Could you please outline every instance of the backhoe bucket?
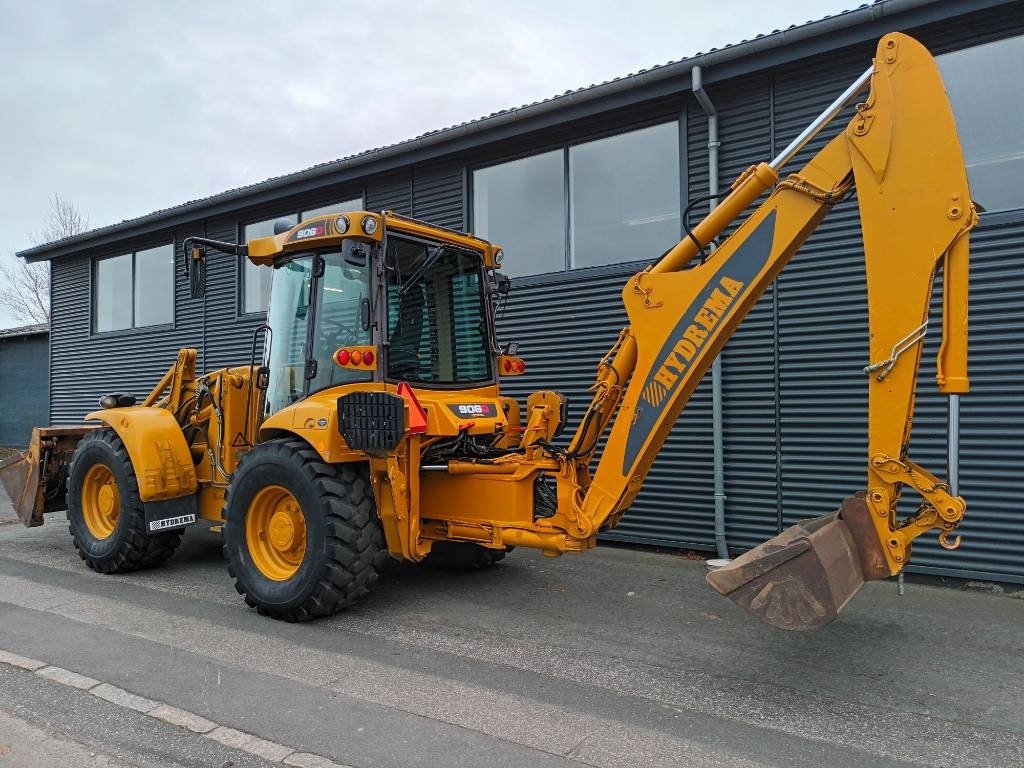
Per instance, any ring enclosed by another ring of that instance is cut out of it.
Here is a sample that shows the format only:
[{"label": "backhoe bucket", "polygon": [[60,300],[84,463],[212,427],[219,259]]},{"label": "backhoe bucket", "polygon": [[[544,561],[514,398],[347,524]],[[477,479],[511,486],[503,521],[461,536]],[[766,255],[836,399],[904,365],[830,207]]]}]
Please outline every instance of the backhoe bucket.
[{"label": "backhoe bucket", "polygon": [[845,500],[839,510],[826,516],[804,520],[707,575],[707,581],[716,590],[750,613],[779,628],[798,631],[812,630],[831,622],[868,579],[886,578],[889,572],[869,516],[870,512],[861,494]]},{"label": "backhoe bucket", "polygon": [[18,518],[27,526],[42,525],[44,513],[66,509],[65,497],[67,469],[75,447],[82,436],[95,427],[91,426],[77,427],[50,427],[33,429],[28,449],[25,453],[14,455],[0,461],[0,483],[10,498]]}]

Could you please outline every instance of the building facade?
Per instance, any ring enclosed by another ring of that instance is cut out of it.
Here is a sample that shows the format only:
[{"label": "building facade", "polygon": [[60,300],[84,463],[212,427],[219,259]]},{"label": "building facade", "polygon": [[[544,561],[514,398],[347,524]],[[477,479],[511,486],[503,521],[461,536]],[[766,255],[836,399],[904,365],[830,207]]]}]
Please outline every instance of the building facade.
[{"label": "building facade", "polygon": [[37,324],[22,327],[0,330],[0,448],[26,448],[33,428],[48,423],[49,415],[49,333],[47,324]]},{"label": "building facade", "polygon": [[[868,67],[879,36],[902,30],[920,39],[939,59],[962,134],[974,195],[986,211],[972,241],[972,392],[962,403],[961,493],[970,501],[960,550],[943,552],[932,537],[914,546],[916,571],[1024,582],[1024,527],[1019,525],[1013,483],[1024,469],[1024,400],[1019,392],[1024,356],[1024,188],[1014,181],[1024,167],[1024,101],[1016,80],[1024,64],[1024,2],[886,0],[845,13],[369,152],[173,208],[22,253],[27,259],[52,261],[51,423],[75,423],[109,390],[147,392],[183,346],[197,346],[204,370],[246,362],[262,319],[270,270],[212,257],[204,298],[192,299],[180,270],[183,240],[192,234],[232,241],[267,233],[277,218],[356,208],[391,210],[486,237],[505,246],[514,288],[499,328],[503,341],[517,340],[530,368],[508,391],[519,396],[537,388],[559,388],[569,394],[578,417],[597,364],[626,321],[619,294],[626,279],[681,237],[680,212],[688,200],[708,194],[708,115],[692,94],[692,68],[700,65],[705,89],[718,113],[719,189],[726,188],[746,166],[773,156]],[[825,514],[864,483],[867,333],[866,297],[856,201],[847,201],[828,216],[722,352],[726,539],[734,550],[747,549],[801,518]],[[609,539],[706,549],[713,548],[714,435],[710,381],[703,382],[680,419],[637,502]],[[945,401],[933,387],[939,322],[927,338],[911,455],[935,470],[945,465]],[[796,169],[845,125],[847,113],[802,151],[790,167]]]}]

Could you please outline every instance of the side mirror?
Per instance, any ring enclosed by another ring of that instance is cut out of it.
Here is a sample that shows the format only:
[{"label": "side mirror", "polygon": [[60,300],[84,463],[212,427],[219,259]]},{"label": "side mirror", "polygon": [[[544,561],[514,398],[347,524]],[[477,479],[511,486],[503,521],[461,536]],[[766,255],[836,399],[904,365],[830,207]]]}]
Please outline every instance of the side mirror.
[{"label": "side mirror", "polygon": [[496,271],[492,271],[490,275],[491,288],[501,299],[505,299],[509,294],[511,287],[511,278],[503,273]]},{"label": "side mirror", "polygon": [[261,366],[256,369],[255,376],[255,385],[258,390],[265,391],[269,388],[270,378],[269,368],[266,366]]},{"label": "side mirror", "polygon": [[206,273],[206,267],[205,256],[200,246],[194,245],[189,249],[186,243],[186,252],[184,256],[184,272],[189,284],[190,297],[194,299],[202,298],[205,293]]},{"label": "side mirror", "polygon": [[345,249],[343,256],[345,262],[354,267],[362,268],[366,266],[367,260],[367,251],[357,242],[351,242],[349,247]]},{"label": "side mirror", "polygon": [[325,274],[326,263],[323,257],[316,253],[313,260],[311,275],[314,278],[320,278]]},{"label": "side mirror", "polygon": [[511,278],[502,273],[492,269],[488,271],[488,281],[491,292],[492,315],[495,322],[501,320],[504,313],[504,309],[511,286]]}]

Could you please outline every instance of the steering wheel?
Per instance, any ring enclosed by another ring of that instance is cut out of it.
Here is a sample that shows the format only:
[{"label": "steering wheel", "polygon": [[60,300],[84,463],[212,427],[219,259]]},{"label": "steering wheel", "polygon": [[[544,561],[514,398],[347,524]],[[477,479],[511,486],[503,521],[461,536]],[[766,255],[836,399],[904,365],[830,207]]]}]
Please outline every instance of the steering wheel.
[{"label": "steering wheel", "polygon": [[364,337],[364,332],[353,327],[339,323],[335,323],[331,329],[321,327],[318,336],[318,342],[321,347],[332,351],[344,347],[364,343],[360,340]]}]

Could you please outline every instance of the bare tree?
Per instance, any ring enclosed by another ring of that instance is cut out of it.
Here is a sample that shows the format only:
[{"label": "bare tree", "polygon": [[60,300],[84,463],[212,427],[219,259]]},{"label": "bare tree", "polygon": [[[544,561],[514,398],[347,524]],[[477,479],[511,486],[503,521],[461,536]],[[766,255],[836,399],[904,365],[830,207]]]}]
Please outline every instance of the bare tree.
[{"label": "bare tree", "polygon": [[[48,323],[50,318],[49,296],[50,290],[50,274],[48,261],[30,264],[17,259],[12,266],[0,266],[0,306],[6,307],[17,321],[27,323]],[[50,200],[50,210],[41,228],[30,238],[37,246],[82,233],[88,229],[88,219],[81,214],[71,202],[55,194]]]},{"label": "bare tree", "polygon": [[50,200],[50,210],[44,222],[43,227],[32,236],[32,242],[36,245],[40,245],[50,243],[85,232],[89,226],[88,218],[82,215],[72,203],[58,195],[54,195]]}]

